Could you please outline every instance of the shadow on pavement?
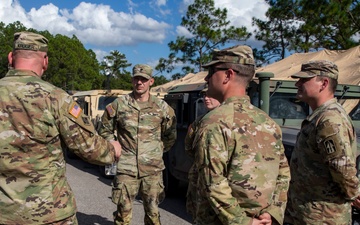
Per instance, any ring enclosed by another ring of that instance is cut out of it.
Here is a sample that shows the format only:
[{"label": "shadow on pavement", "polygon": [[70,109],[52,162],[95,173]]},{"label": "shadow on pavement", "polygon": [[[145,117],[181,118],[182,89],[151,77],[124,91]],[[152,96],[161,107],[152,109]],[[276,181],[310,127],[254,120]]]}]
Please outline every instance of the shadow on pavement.
[{"label": "shadow on pavement", "polygon": [[174,193],[170,195],[166,195],[166,197],[164,201],[159,205],[160,208],[165,210],[182,219],[185,220],[190,223],[192,222],[192,218],[191,215],[186,212],[186,198],[187,184],[180,182],[177,193]]},{"label": "shadow on pavement", "polygon": [[85,161],[78,157],[79,158],[65,158],[66,162],[67,163],[78,169],[82,171],[93,175],[98,177],[98,180],[108,185],[111,185],[112,180],[113,179],[109,177],[107,178],[103,177],[100,173],[100,169],[98,165],[92,164]]},{"label": "shadow on pavement", "polygon": [[77,216],[78,222],[79,225],[113,225],[113,221],[110,221],[106,218],[96,215],[89,215],[79,212],[77,212]]}]

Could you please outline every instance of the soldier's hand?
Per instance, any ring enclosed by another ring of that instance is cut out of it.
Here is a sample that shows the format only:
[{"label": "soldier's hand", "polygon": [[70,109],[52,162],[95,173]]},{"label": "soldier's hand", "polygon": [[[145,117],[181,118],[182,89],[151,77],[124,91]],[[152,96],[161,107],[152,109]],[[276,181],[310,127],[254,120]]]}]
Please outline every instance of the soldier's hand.
[{"label": "soldier's hand", "polygon": [[257,218],[253,218],[253,220],[252,225],[270,225],[272,224],[271,215],[268,213],[264,213],[262,214]]},{"label": "soldier's hand", "polygon": [[352,202],[352,206],[356,207],[356,208],[360,209],[360,196],[359,196]]},{"label": "soldier's hand", "polygon": [[260,219],[262,220],[254,218],[253,217],[252,224],[253,225],[271,225],[271,220],[265,219]]},{"label": "soldier's hand", "polygon": [[110,141],[110,143],[114,146],[115,152],[115,160],[118,161],[121,155],[122,148],[119,142],[117,141]]}]

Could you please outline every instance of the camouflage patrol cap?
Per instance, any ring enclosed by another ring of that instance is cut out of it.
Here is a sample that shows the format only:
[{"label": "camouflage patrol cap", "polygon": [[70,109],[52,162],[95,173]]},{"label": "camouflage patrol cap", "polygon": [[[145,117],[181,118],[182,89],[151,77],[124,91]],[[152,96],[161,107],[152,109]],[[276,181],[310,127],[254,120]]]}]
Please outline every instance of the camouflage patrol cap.
[{"label": "camouflage patrol cap", "polygon": [[335,79],[337,80],[338,78],[338,69],[337,65],[330,61],[324,60],[319,60],[315,61],[310,61],[301,65],[301,71],[291,76],[293,78],[311,78],[317,76],[323,76]]},{"label": "camouflage patrol cap", "polygon": [[214,50],[212,54],[212,61],[209,63],[202,66],[202,67],[207,68],[215,64],[220,63],[245,64],[243,65],[255,65],[252,49],[248,46],[242,45],[238,45],[232,47],[221,50]]},{"label": "camouflage patrol cap", "polygon": [[208,86],[206,83],[204,87],[200,92],[202,94],[206,94],[206,93],[208,90]]},{"label": "camouflage patrol cap", "polygon": [[27,50],[36,51],[47,52],[48,50],[48,40],[43,36],[39,34],[23,31],[25,32],[18,32],[14,34],[14,43],[13,50]]},{"label": "camouflage patrol cap", "polygon": [[138,76],[144,77],[144,78],[148,79],[152,78],[152,71],[153,71],[151,66],[144,64],[138,64],[133,67],[133,77]]}]

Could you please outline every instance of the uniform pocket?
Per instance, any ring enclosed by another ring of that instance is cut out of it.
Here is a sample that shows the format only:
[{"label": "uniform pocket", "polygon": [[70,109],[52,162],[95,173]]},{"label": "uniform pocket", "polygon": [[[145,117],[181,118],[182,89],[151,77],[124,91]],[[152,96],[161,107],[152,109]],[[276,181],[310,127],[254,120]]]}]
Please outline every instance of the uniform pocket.
[{"label": "uniform pocket", "polygon": [[161,179],[159,181],[158,186],[159,184],[158,204],[163,203],[161,202],[165,199],[166,195],[165,197],[165,193],[164,189],[165,190],[162,177],[161,175]]},{"label": "uniform pocket", "polygon": [[121,202],[120,201],[123,190],[124,185],[122,184],[117,184],[117,186],[113,187],[112,190],[112,202],[117,205]]}]

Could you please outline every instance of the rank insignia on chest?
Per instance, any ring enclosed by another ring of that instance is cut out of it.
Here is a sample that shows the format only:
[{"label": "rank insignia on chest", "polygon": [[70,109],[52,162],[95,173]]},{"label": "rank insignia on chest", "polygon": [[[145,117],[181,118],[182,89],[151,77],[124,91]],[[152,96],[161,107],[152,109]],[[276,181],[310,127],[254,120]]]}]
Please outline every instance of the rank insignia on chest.
[{"label": "rank insignia on chest", "polygon": [[72,105],[69,110],[70,115],[71,115],[76,118],[78,118],[82,111],[81,107],[76,103],[74,103],[76,102],[72,103]]},{"label": "rank insignia on chest", "polygon": [[334,140],[328,140],[324,142],[325,148],[327,153],[330,154],[335,153],[336,151],[336,147],[333,141]]}]

